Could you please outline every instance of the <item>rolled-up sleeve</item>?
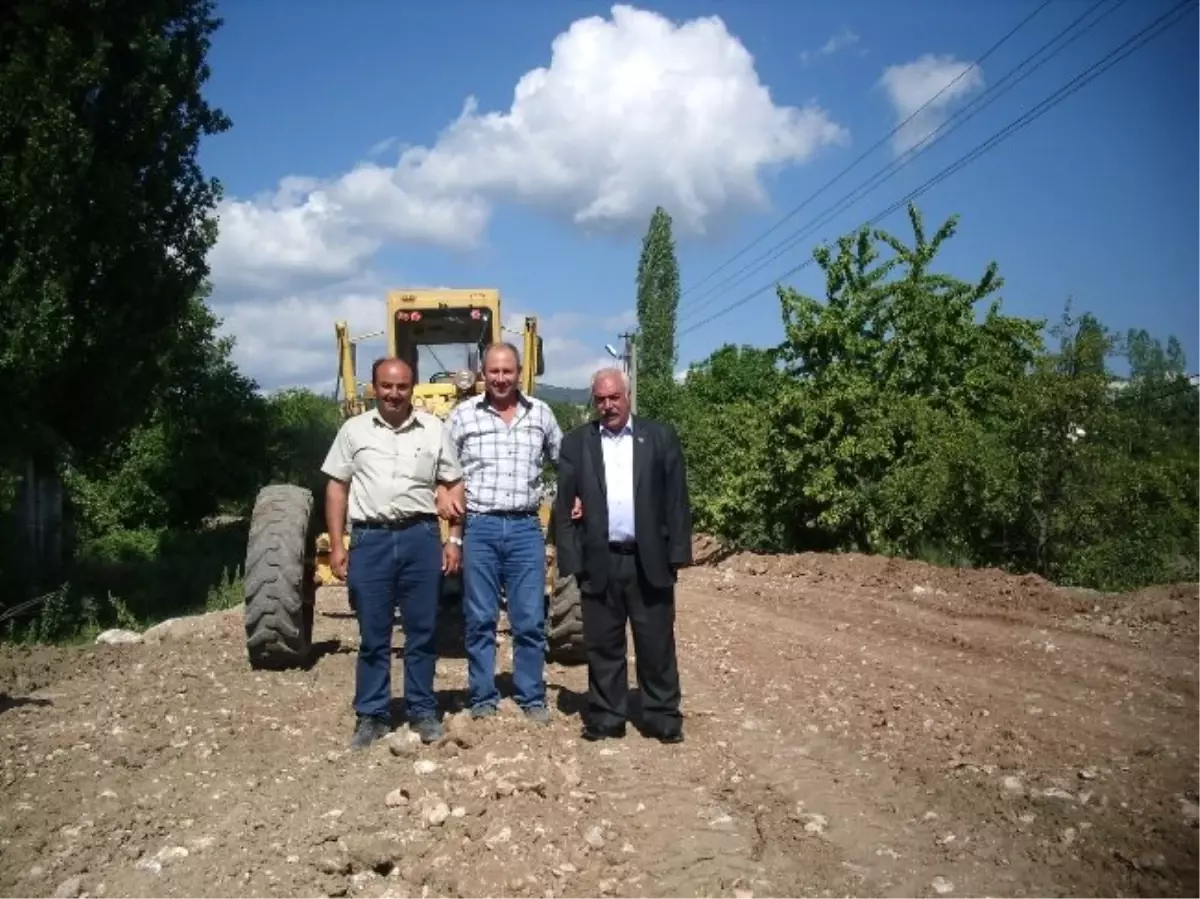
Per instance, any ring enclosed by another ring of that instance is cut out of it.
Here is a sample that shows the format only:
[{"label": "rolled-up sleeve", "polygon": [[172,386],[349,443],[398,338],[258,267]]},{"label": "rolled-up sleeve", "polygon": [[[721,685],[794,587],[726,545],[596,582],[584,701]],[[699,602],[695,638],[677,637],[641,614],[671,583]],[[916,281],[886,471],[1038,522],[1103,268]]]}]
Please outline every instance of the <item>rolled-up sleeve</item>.
[{"label": "rolled-up sleeve", "polygon": [[457,450],[461,443],[463,430],[463,420],[465,404],[460,404],[452,411],[445,421],[445,426],[448,433],[448,438],[452,446]]},{"label": "rolled-up sleeve", "polygon": [[553,411],[547,407],[546,414],[548,421],[545,428],[544,452],[552,463],[557,464],[559,460],[563,435],[561,428]]},{"label": "rolled-up sleeve", "polygon": [[441,433],[441,443],[437,471],[437,480],[442,483],[451,483],[461,480],[463,475],[462,469],[449,422],[442,424]]},{"label": "rolled-up sleeve", "polygon": [[354,449],[349,430],[350,422],[346,421],[340,428],[333,442],[321,467],[322,473],[340,481],[349,481],[354,471]]}]

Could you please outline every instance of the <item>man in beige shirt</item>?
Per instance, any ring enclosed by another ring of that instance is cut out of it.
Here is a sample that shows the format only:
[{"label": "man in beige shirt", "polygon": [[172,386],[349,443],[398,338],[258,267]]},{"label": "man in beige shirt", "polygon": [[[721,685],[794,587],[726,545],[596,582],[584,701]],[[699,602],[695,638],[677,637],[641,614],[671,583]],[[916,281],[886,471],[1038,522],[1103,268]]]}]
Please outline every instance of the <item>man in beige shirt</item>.
[{"label": "man in beige shirt", "polygon": [[[412,408],[413,372],[399,359],[380,359],[373,365],[372,378],[378,407],[344,421],[321,469],[329,478],[325,497],[326,526],[332,543],[331,568],[346,581],[360,630],[354,703],[357,721],[351,748],[364,748],[390,731],[393,611],[398,601],[404,623],[404,697],[409,725],[428,744],[442,735],[433,688],[436,664],[436,627],[442,575],[461,570],[461,520],[451,520],[450,538],[443,548],[439,532],[437,490],[457,485],[463,474],[445,424],[436,416]],[[350,522],[350,550],[342,548],[346,520]]]}]

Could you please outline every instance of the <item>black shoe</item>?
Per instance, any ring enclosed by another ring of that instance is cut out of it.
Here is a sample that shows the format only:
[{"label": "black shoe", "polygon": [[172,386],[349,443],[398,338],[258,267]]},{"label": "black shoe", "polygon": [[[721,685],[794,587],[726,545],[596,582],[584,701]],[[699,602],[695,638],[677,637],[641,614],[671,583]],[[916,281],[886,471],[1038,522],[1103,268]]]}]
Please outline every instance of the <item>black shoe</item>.
[{"label": "black shoe", "polygon": [[614,725],[607,725],[585,724],[581,736],[584,740],[593,741],[597,741],[605,739],[619,739],[625,737],[626,733],[626,726],[624,722]]},{"label": "black shoe", "polygon": [[414,720],[410,724],[410,728],[418,734],[423,744],[429,744],[438,741],[444,734],[443,725],[433,716],[426,716]]},{"label": "black shoe", "polygon": [[665,744],[677,744],[683,742],[684,738],[681,727],[680,729],[672,729],[660,732],[651,731],[648,735],[654,738]]},{"label": "black shoe", "polygon": [[683,742],[682,723],[673,723],[671,724],[643,724],[641,729],[644,736],[655,739],[664,744],[675,744]]},{"label": "black shoe", "polygon": [[386,736],[391,730],[389,722],[379,717],[359,715],[355,732],[350,745],[350,749],[357,750],[364,749],[377,740]]}]

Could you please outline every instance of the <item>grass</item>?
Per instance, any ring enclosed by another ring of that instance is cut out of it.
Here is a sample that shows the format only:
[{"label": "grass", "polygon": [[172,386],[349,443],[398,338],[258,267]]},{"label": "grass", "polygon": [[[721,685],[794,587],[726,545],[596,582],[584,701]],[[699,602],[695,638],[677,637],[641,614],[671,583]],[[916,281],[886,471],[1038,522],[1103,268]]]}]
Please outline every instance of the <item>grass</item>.
[{"label": "grass", "polygon": [[168,618],[236,607],[242,602],[242,579],[247,531],[245,521],[225,522],[197,531],[118,530],[82,544],[65,582],[47,596],[39,607],[5,622],[0,641],[20,643],[76,643],[94,640],[96,635],[110,626],[140,631]]}]

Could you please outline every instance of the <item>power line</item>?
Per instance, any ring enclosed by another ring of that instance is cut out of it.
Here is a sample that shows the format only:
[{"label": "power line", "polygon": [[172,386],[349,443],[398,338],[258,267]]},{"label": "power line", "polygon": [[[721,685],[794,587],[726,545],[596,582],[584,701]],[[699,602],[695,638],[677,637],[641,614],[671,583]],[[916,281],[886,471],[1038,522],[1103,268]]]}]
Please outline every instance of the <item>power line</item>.
[{"label": "power line", "polygon": [[[856,230],[876,224],[941,182],[959,171],[1050,110],[1182,19],[1187,7],[1195,7],[1198,0],[1183,0],[1091,66],[1081,72],[1034,107],[932,177],[917,188],[859,226]],[[814,263],[811,257],[777,277],[767,284],[750,292],[713,314],[679,332],[680,337],[698,329],[769,290],[781,281]]]},{"label": "power line", "polygon": [[1098,0],[1085,11],[976,98],[950,116],[903,155],[893,160],[826,209],[807,225],[794,231],[786,238],[701,295],[700,299],[711,295],[710,299],[692,306],[684,312],[683,317],[694,315],[717,300],[723,288],[730,287],[743,279],[742,274],[753,274],[789,251],[823,225],[862,199],[1032,74],[1127,1],[1121,0],[1077,32],[1037,63],[1010,82],[1023,68],[1061,39],[1108,0]]},{"label": "power line", "polygon": [[924,103],[903,121],[897,125],[823,186],[790,211],[774,225],[760,235],[699,281],[682,291],[681,296],[685,296],[697,288],[775,231],[826,190],[839,180],[879,147],[892,137],[947,91],[976,68],[1026,24],[1054,0],[1045,1],[996,42],[975,61]]}]

